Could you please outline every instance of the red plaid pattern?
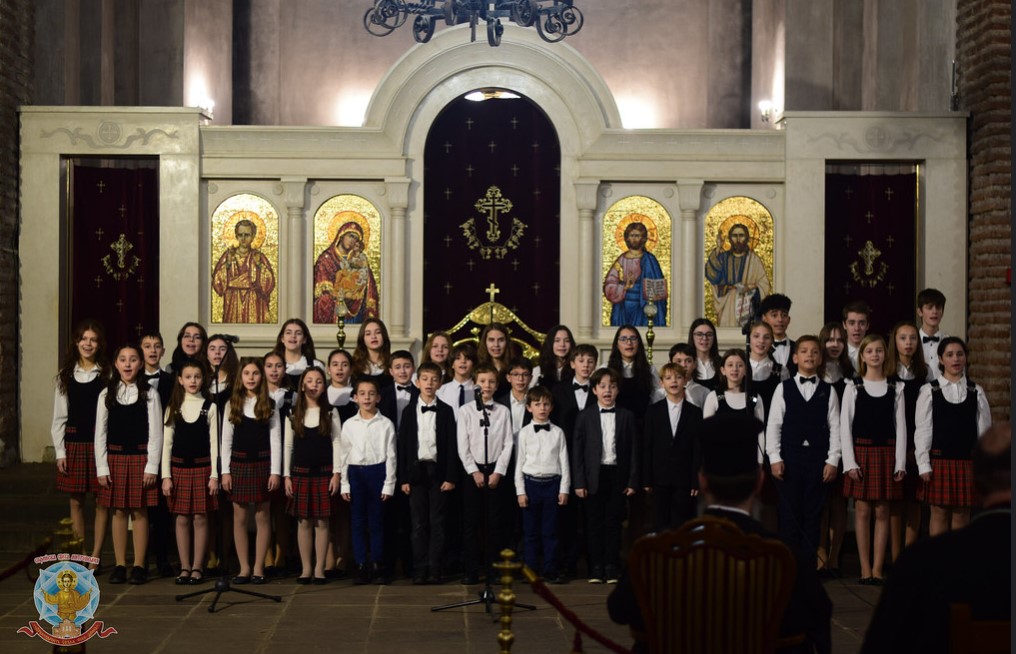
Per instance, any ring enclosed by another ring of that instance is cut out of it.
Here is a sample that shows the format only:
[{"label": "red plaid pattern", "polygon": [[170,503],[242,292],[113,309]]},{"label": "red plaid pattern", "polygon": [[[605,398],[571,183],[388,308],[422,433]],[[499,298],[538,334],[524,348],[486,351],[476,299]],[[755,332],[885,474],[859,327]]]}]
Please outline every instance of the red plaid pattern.
[{"label": "red plaid pattern", "polygon": [[331,471],[313,476],[297,474],[294,468],[294,474],[291,478],[293,489],[293,497],[288,499],[287,508],[287,513],[298,518],[329,518],[332,512],[334,497],[330,495],[328,487],[331,476]]},{"label": "red plaid pattern", "polygon": [[253,503],[257,504],[269,501],[270,497],[268,490],[268,481],[270,474],[270,461],[243,462],[234,460],[231,464],[230,469],[232,480],[231,500],[236,503],[243,504]]},{"label": "red plaid pattern", "polygon": [[109,453],[107,457],[110,474],[110,484],[105,488],[101,488],[97,499],[101,505],[108,508],[121,509],[132,509],[145,508],[158,505],[157,483],[147,489],[143,488],[144,471],[148,458],[147,454],[119,454]]},{"label": "red plaid pattern", "polygon": [[930,481],[924,484],[919,491],[918,498],[930,505],[950,507],[969,507],[973,506],[974,492],[972,480],[972,464],[970,460],[941,459],[933,458],[931,462],[933,470]]},{"label": "red plaid pattern", "polygon": [[844,496],[867,501],[894,501],[903,499],[903,483],[893,481],[893,475],[895,460],[895,446],[871,446],[857,445],[854,449],[855,458],[863,474],[862,481],[855,481],[844,474],[843,489]]},{"label": "red plaid pattern", "polygon": [[210,465],[198,467],[183,467],[172,464],[171,471],[173,486],[173,493],[168,499],[169,510],[173,514],[187,515],[204,514],[218,509],[218,497],[209,495],[208,487],[211,471]]},{"label": "red plaid pattern", "polygon": [[66,460],[68,474],[57,473],[56,490],[74,494],[93,492],[98,493],[100,488],[98,481],[95,463],[93,442],[65,442]]}]

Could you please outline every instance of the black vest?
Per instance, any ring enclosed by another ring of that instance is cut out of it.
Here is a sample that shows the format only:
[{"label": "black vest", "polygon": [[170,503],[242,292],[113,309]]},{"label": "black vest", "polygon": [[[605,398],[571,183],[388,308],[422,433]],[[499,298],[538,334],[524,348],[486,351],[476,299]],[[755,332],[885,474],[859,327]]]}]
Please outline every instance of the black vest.
[{"label": "black vest", "polygon": [[97,376],[89,382],[85,383],[78,382],[72,377],[67,388],[68,412],[65,428],[65,442],[94,442],[94,436],[98,397],[104,386],[101,376]]},{"label": "black vest", "polygon": [[932,459],[970,460],[978,437],[977,410],[977,392],[973,383],[968,380],[966,400],[955,405],[945,398],[938,380],[930,381],[932,393],[932,412],[933,432],[931,454]]},{"label": "black vest", "polygon": [[[783,381],[783,392],[785,404],[785,413],[781,433],[781,448],[784,452],[788,451],[801,453],[808,451],[821,453],[823,460],[828,451],[830,434],[827,418],[830,394],[832,390],[831,385],[818,379],[816,391],[808,402],[804,400],[793,377]],[[803,446],[804,440],[809,443],[808,449]]]},{"label": "black vest", "polygon": [[146,454],[149,436],[148,411],[148,403],[140,398],[132,404],[124,405],[114,401],[108,412],[107,427],[107,448],[111,454]]},{"label": "black vest", "polygon": [[915,450],[914,437],[916,426],[916,406],[917,400],[921,387],[926,383],[924,379],[920,379],[916,378],[908,380],[902,380],[894,376],[890,381],[902,381],[904,385],[904,402],[905,418],[907,434],[907,448],[909,452]]},{"label": "black vest", "polygon": [[207,417],[208,411],[212,404],[212,399],[206,399],[198,418],[193,422],[187,422],[178,411],[174,419],[174,435],[171,456],[171,464],[180,467],[198,467],[210,465],[210,431]]},{"label": "black vest", "polygon": [[768,417],[771,405],[772,398],[776,388],[781,382],[781,377],[783,366],[774,360],[769,377],[764,380],[748,380],[751,388],[763,402],[765,420],[768,421]]},{"label": "black vest", "polygon": [[736,409],[730,406],[726,401],[724,392],[717,392],[718,407],[717,408],[717,415],[729,415],[744,414],[747,408],[753,418],[755,415],[755,408],[760,400],[759,395],[755,392],[750,392],[746,396],[746,409]]},{"label": "black vest", "polygon": [[[315,428],[304,426],[302,437],[298,434],[293,434],[293,449],[290,469],[294,476],[320,476],[332,473],[332,445],[330,435],[330,429],[322,429],[326,424],[320,424]],[[322,422],[331,420],[331,416],[325,414],[322,410]]]},{"label": "black vest", "polygon": [[[852,426],[852,433],[855,446],[886,446],[895,444],[895,383],[889,380],[887,392],[883,397],[873,397],[867,393],[861,378],[855,378],[853,382],[855,387],[855,408]],[[866,442],[859,443],[859,439]]]},{"label": "black vest", "polygon": [[240,424],[234,424],[232,452],[241,454],[245,462],[263,461],[270,460],[271,456],[270,431],[270,420],[259,422],[253,418],[243,415]]}]

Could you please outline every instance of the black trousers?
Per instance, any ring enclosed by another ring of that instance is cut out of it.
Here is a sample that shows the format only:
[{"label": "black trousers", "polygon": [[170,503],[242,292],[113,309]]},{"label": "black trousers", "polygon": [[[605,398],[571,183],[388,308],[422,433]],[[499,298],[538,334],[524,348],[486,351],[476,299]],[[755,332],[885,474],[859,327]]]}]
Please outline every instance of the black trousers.
[{"label": "black trousers", "polygon": [[599,473],[599,488],[595,494],[588,495],[584,503],[585,507],[589,563],[591,567],[602,567],[606,565],[620,566],[621,532],[626,510],[623,474],[615,465],[601,465]]},{"label": "black trousers", "polygon": [[690,495],[690,489],[686,487],[662,486],[655,486],[650,497],[651,508],[653,516],[653,531],[660,532],[678,527],[694,517],[696,498]]},{"label": "black trousers", "polygon": [[426,570],[435,575],[440,574],[445,541],[445,517],[448,493],[440,490],[443,481],[437,470],[436,461],[419,461],[416,465],[416,474],[412,477],[420,481],[410,484],[409,502],[411,518],[411,533],[414,575],[421,576]]},{"label": "black trousers", "polygon": [[[507,502],[514,492],[514,487],[507,475],[503,477],[496,488],[478,488],[471,475],[467,474],[463,481],[463,572],[468,575],[474,575],[498,560],[499,551],[506,547],[512,527],[510,520],[514,520],[514,515],[507,510]],[[483,464],[478,466],[481,472],[485,472],[488,478],[494,471],[495,464]]]},{"label": "black trousers", "polygon": [[774,479],[779,494],[778,509],[779,536],[795,554],[803,559],[814,561],[819,541],[822,512],[827,499],[828,487],[822,480],[823,471],[827,449],[814,447],[802,448],[783,448],[784,475],[782,481]]}]

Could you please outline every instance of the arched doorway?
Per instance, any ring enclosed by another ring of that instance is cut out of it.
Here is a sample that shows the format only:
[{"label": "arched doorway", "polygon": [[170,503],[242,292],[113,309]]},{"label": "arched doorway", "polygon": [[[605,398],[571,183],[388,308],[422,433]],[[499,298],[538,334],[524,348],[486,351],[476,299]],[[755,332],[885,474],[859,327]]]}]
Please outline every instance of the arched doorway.
[{"label": "arched doorway", "polygon": [[461,96],[446,105],[431,125],[424,152],[424,251],[423,320],[425,333],[451,327],[473,307],[490,298],[486,290],[492,282],[500,291],[496,299],[536,329],[545,330],[559,322],[561,150],[556,130],[539,106],[524,96],[495,89],[487,89]]}]

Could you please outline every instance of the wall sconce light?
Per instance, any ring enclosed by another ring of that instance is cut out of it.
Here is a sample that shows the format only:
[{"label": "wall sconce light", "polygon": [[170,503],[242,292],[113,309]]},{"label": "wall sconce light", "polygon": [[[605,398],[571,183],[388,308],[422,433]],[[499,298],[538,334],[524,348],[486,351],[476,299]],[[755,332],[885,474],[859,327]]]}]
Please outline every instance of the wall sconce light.
[{"label": "wall sconce light", "polygon": [[768,100],[763,100],[758,103],[758,108],[760,112],[761,120],[764,124],[770,124],[773,117],[774,109],[772,101]]}]

